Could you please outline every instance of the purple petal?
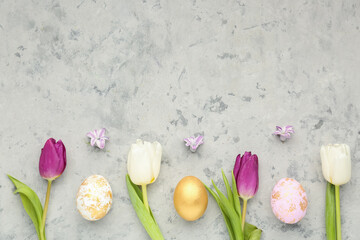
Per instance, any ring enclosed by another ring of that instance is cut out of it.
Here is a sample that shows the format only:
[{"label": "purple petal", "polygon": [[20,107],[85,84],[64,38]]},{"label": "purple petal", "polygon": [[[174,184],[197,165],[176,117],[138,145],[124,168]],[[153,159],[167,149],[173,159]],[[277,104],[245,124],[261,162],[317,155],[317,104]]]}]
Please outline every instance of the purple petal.
[{"label": "purple petal", "polygon": [[90,146],[94,146],[96,142],[96,138],[91,138],[90,144],[92,145]]},{"label": "purple petal", "polygon": [[105,140],[104,139],[100,139],[99,141],[100,143],[100,147],[99,145],[100,149],[104,149],[105,145]]},{"label": "purple petal", "polygon": [[273,135],[281,135],[281,131],[278,131],[278,130],[274,132]]},{"label": "purple petal", "polygon": [[183,140],[187,143],[185,145],[190,147],[190,150],[193,152],[195,152],[200,145],[203,144],[203,136],[199,135],[199,136],[195,137],[197,138],[193,137],[186,138]]},{"label": "purple petal", "polygon": [[293,131],[293,126],[288,125],[284,127],[284,128],[286,132],[289,131]]},{"label": "purple petal", "polygon": [[186,142],[186,146],[190,146],[191,143],[189,138],[185,138],[184,141]]},{"label": "purple petal", "polygon": [[98,138],[99,137],[98,132],[98,130],[94,130],[95,139],[96,138]]},{"label": "purple petal", "polygon": [[51,139],[48,139],[43,148],[41,151],[40,159],[39,164],[39,171],[41,176],[46,179],[51,180],[52,180],[58,177],[62,174],[66,167],[66,149],[64,145],[60,139],[57,143],[54,138],[49,138]]},{"label": "purple petal", "polygon": [[248,161],[245,162],[240,170],[237,180],[237,186],[239,195],[244,199],[248,199],[251,198],[257,193],[259,180],[258,171],[258,158],[255,154],[250,157]]},{"label": "purple petal", "polygon": [[103,129],[100,129],[99,134],[99,138],[100,138],[104,137],[106,129],[105,128],[101,128]]},{"label": "purple petal", "polygon": [[96,145],[101,149],[103,149],[105,146],[105,140],[99,139],[100,140],[96,140]]},{"label": "purple petal", "polygon": [[197,145],[198,146],[203,143],[203,136],[199,135],[196,139],[195,141]]},{"label": "purple petal", "polygon": [[245,163],[249,160],[251,156],[251,152],[245,152],[242,157],[241,160],[240,165],[240,169],[242,168]]},{"label": "purple petal", "polygon": [[90,138],[95,138],[95,136],[93,132],[88,132],[86,136]]},{"label": "purple petal", "polygon": [[282,131],[282,127],[278,126],[276,126],[276,128],[278,131]]},{"label": "purple petal", "polygon": [[239,153],[236,158],[236,159],[233,172],[234,174],[235,179],[237,179],[240,169],[241,156]]}]

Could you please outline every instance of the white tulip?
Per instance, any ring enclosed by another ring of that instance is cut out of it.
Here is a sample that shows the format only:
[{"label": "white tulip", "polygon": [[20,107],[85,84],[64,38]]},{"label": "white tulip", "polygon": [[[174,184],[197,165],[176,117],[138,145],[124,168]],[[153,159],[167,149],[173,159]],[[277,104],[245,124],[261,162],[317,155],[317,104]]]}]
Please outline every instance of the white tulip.
[{"label": "white tulip", "polygon": [[132,144],[129,152],[128,157],[127,165],[128,173],[132,182],[137,185],[144,185],[152,183],[156,180],[159,174],[160,170],[162,152],[162,148],[160,143],[156,142],[156,141],[152,143],[144,141],[137,139],[136,144]]},{"label": "white tulip", "polygon": [[345,144],[329,144],[321,147],[320,156],[321,154],[322,167],[322,171],[325,179],[334,185],[340,186],[346,183],[350,180],[351,176],[351,164],[350,147]]}]

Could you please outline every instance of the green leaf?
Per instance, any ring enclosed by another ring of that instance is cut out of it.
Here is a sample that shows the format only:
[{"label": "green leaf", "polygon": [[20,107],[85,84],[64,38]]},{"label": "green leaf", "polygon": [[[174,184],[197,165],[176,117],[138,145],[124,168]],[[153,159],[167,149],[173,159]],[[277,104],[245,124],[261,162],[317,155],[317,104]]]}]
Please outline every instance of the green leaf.
[{"label": "green leaf", "polygon": [[31,219],[34,225],[38,235],[38,238],[41,239],[41,233],[40,228],[42,220],[43,209],[40,201],[36,193],[30,188],[25,184],[20,181],[9,175],[8,176],[11,181],[12,181],[16,188],[16,191],[13,193],[19,193],[25,210]]},{"label": "green leaf", "polygon": [[224,170],[220,170],[222,171],[222,175],[224,183],[226,188],[228,199],[229,200],[231,205],[235,207],[234,202],[232,191],[232,190],[229,184],[228,180],[223,171]]},{"label": "green leaf", "polygon": [[[219,196],[211,189],[206,185],[204,184],[205,187],[214,198],[217,203],[219,206],[223,215],[229,234],[231,240],[235,240],[240,238],[234,235],[233,227],[231,221],[232,220],[228,217],[229,212],[225,210],[225,206],[222,202]],[[246,222],[245,224],[244,233],[244,240],[260,240],[262,232],[262,231],[255,226],[250,224]],[[240,208],[240,203],[236,188],[236,184],[234,184],[235,180],[234,175],[233,176],[233,186],[235,186],[235,191],[233,191],[233,195],[235,196],[237,201],[239,204],[239,210]],[[237,227],[235,228],[241,229],[241,225],[237,225]],[[241,223],[241,219],[240,217],[240,220],[237,220],[238,223]],[[213,184],[216,190],[217,188],[216,186],[213,182]],[[241,213],[240,216],[241,217]]]},{"label": "green leaf", "polygon": [[244,232],[245,240],[259,240],[261,238],[262,230],[258,229],[257,227],[246,222],[244,228]]},{"label": "green leaf", "polygon": [[234,203],[235,209],[239,217],[241,223],[242,220],[241,209],[240,201],[237,189],[236,182],[233,172],[232,173],[232,187]]},{"label": "green leaf", "polygon": [[[152,240],[164,240],[164,238],[158,226],[151,213],[151,211],[149,212],[146,208],[142,200],[142,193],[140,198],[139,188],[132,183],[130,179],[129,175],[126,175],[126,180],[128,192],[133,206],[139,219]],[[135,189],[137,188],[138,190]]]},{"label": "green leaf", "polygon": [[336,240],[336,222],[335,224],[336,219],[335,212],[336,212],[335,205],[335,186],[332,184],[328,182],[327,184],[326,195],[326,209],[325,216],[326,226],[326,230],[327,240]]},{"label": "green leaf", "polygon": [[224,220],[226,224],[227,229],[230,237],[230,240],[235,240],[234,233],[232,229],[230,221],[228,217],[222,208],[222,206],[220,202],[220,200],[217,194],[206,185],[204,184],[205,187],[213,197],[217,203],[222,213]]},{"label": "green leaf", "polygon": [[[136,192],[136,193],[143,203],[143,197],[142,192],[139,186],[135,184],[130,180],[130,182],[132,186]],[[155,223],[157,224],[152,212],[149,206],[150,213]]]},{"label": "green leaf", "polygon": [[228,217],[232,226],[233,232],[234,230],[234,235],[236,240],[243,240],[244,238],[243,232],[241,226],[241,220],[240,222],[239,217],[236,212],[236,211],[225,196],[218,188],[212,180],[212,183],[219,197],[220,201],[221,204],[224,211]]},{"label": "green leaf", "polygon": [[251,232],[250,237],[247,239],[245,240],[260,240],[261,238],[262,231],[259,229],[255,229],[255,230]]}]

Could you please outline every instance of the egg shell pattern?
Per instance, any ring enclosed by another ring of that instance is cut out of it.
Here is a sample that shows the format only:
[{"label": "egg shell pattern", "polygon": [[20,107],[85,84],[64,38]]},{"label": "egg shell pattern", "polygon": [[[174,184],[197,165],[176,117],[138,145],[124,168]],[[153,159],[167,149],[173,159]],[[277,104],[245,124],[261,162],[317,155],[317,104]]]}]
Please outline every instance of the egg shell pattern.
[{"label": "egg shell pattern", "polygon": [[306,193],[300,183],[295,180],[291,178],[283,178],[275,185],[272,192],[271,201],[271,205],[273,212],[278,219],[284,223],[293,224],[298,222],[305,216],[307,208],[308,203]]},{"label": "egg shell pattern", "polygon": [[112,191],[110,185],[107,180],[103,177],[99,175],[92,175],[85,179],[81,185],[77,194],[77,208],[82,216],[86,219],[91,221],[95,221],[100,219],[104,217],[108,212],[112,204]]}]

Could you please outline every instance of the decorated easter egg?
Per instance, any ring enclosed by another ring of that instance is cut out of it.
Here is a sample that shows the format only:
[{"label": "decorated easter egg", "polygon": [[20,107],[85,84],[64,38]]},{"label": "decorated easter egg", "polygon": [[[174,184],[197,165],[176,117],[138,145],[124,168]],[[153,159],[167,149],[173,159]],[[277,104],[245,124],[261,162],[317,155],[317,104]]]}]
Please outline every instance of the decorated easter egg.
[{"label": "decorated easter egg", "polygon": [[77,208],[81,215],[86,219],[91,221],[95,221],[101,219],[107,214],[111,207],[112,203],[112,191],[110,185],[106,179],[102,176],[98,175],[92,175],[85,179],[79,188],[76,201],[77,203]]},{"label": "decorated easter egg", "polygon": [[208,197],[207,192],[202,182],[197,178],[193,176],[187,176],[182,179],[177,185],[174,194],[174,205],[177,212],[182,218],[188,221],[194,221],[200,218],[204,213],[207,207],[208,201]]},{"label": "decorated easter egg", "polygon": [[271,201],[271,205],[273,212],[278,219],[284,223],[293,224],[298,222],[305,216],[308,204],[306,193],[300,183],[295,180],[291,178],[283,178],[275,185],[272,192]]}]

